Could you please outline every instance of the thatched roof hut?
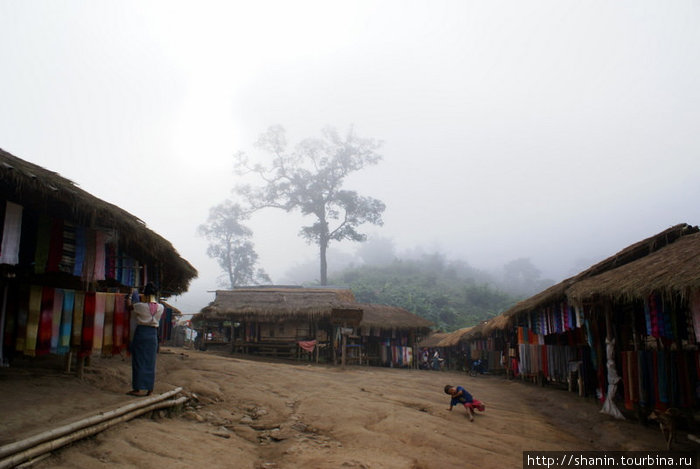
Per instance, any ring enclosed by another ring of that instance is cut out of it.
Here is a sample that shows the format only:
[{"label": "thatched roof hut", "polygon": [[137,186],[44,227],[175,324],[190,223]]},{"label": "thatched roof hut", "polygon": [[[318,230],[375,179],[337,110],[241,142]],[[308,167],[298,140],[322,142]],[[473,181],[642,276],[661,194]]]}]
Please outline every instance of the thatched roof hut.
[{"label": "thatched roof hut", "polygon": [[20,204],[26,209],[49,213],[53,216],[89,227],[104,230],[112,230],[119,233],[119,241],[124,250],[136,258],[159,266],[162,275],[160,287],[165,296],[187,292],[190,281],[198,275],[196,269],[180,256],[170,242],[148,228],[142,220],[120,208],[104,201],[79,188],[76,184],[58,174],[26,161],[0,149],[0,197]]},{"label": "thatched roof hut", "polygon": [[434,332],[420,341],[417,345],[422,348],[431,348],[440,347],[440,343],[452,333],[446,332]]},{"label": "thatched roof hut", "polygon": [[462,328],[447,334],[448,335],[438,342],[437,347],[451,347],[456,346],[476,327],[474,326],[470,327]]},{"label": "thatched roof hut", "polygon": [[567,289],[566,293],[569,298],[580,301],[605,297],[615,300],[629,300],[642,298],[654,291],[669,297],[676,295],[686,296],[692,291],[700,289],[700,233],[696,232],[679,239],[646,256],[614,269],[576,283]]},{"label": "thatched roof hut", "polygon": [[193,321],[204,319],[227,319],[239,321],[252,320],[267,322],[276,322],[291,319],[312,319],[329,318],[333,310],[360,309],[351,290],[345,289],[288,287],[250,287],[231,290],[217,290],[215,300],[194,317]]},{"label": "thatched roof hut", "polygon": [[[682,238],[700,231],[697,227],[682,223],[669,228],[655,235],[633,244],[576,275],[560,282],[531,297],[521,301],[503,313],[505,319],[493,324],[500,328],[507,327],[510,321],[504,320],[526,312],[532,311],[540,307],[565,300],[569,291],[574,291],[573,286],[588,279],[597,279],[602,273],[620,271],[620,268],[634,262],[677,242]],[[644,277],[638,276],[640,282],[646,282]],[[592,280],[587,285],[596,283]]]},{"label": "thatched roof hut", "polygon": [[363,312],[363,316],[360,325],[364,327],[368,327],[386,329],[420,329],[427,332],[433,324],[429,321],[402,308],[393,306],[373,304],[358,304],[357,306],[361,308]]}]

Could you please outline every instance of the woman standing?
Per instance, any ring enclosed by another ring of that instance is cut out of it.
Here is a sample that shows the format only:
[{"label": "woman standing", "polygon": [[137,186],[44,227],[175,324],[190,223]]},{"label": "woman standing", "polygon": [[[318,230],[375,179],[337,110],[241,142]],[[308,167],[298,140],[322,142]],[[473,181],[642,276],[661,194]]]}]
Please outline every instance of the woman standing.
[{"label": "woman standing", "polygon": [[157,348],[158,350],[158,326],[165,307],[161,304],[157,303],[155,286],[149,282],[144,289],[144,301],[131,304],[131,297],[127,297],[127,304],[135,318],[136,326],[131,343],[132,365],[132,390],[126,394],[136,396],[147,396],[151,394],[154,388]]}]

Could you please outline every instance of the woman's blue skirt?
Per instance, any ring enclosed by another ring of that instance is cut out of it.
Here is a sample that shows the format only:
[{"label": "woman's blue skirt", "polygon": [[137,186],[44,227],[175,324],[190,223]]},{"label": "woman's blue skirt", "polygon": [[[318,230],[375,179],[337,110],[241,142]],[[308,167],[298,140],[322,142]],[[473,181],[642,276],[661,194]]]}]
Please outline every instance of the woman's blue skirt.
[{"label": "woman's blue skirt", "polygon": [[131,344],[132,364],[132,389],[137,390],[147,390],[152,391],[154,388],[155,377],[156,359],[158,345],[157,328],[146,326],[138,325],[135,330],[134,336]]}]

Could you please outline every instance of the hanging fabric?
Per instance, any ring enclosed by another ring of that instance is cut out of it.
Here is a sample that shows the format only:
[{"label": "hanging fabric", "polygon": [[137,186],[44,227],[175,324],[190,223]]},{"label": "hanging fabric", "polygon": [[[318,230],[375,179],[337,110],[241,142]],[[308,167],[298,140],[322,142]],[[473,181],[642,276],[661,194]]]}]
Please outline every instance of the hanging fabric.
[{"label": "hanging fabric", "polygon": [[105,301],[105,310],[103,334],[102,354],[108,356],[112,354],[114,334],[114,321],[115,299],[115,293],[104,293]]},{"label": "hanging fabric", "polygon": [[102,352],[102,348],[104,336],[106,299],[106,293],[100,292],[96,292],[95,297],[94,330],[92,352],[99,354]]},{"label": "hanging fabric", "polygon": [[72,323],[75,300],[75,290],[63,290],[63,299],[61,315],[61,319],[59,339],[57,349],[57,353],[62,355],[68,352],[70,348]]},{"label": "hanging fabric", "polygon": [[61,318],[63,307],[64,293],[62,289],[53,289],[53,301],[52,328],[50,346],[50,352],[54,354],[58,353],[58,346],[60,335]]},{"label": "hanging fabric", "polygon": [[86,292],[84,299],[84,311],[82,324],[81,345],[79,356],[82,357],[88,357],[92,352],[94,340],[95,311],[96,305],[96,296],[95,292]]},{"label": "hanging fabric", "polygon": [[42,290],[40,319],[39,321],[38,336],[36,350],[36,355],[44,355],[49,353],[51,348],[51,341],[53,329],[52,324],[54,314],[53,307],[53,302],[55,290],[50,287],[43,287]]},{"label": "hanging fabric", "polygon": [[6,203],[5,212],[2,235],[2,240],[0,244],[0,264],[18,265],[19,261],[19,256],[22,225],[22,220],[23,206],[7,201]]},{"label": "hanging fabric", "polygon": [[73,315],[71,339],[70,343],[72,347],[81,347],[82,338],[83,318],[85,299],[85,292],[80,291],[76,291],[74,295]]}]

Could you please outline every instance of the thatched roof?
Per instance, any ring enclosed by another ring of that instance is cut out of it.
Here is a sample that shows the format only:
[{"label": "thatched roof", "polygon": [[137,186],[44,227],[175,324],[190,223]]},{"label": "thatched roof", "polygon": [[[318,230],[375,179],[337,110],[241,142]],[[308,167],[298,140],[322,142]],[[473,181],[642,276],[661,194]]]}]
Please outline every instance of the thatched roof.
[{"label": "thatched roof", "polygon": [[569,298],[579,301],[605,297],[615,300],[626,300],[643,298],[653,292],[658,292],[670,297],[676,294],[684,296],[693,290],[700,289],[700,233],[696,233],[684,236],[676,241],[644,257],[617,268],[574,284],[565,292]]},{"label": "thatched roof", "polygon": [[429,330],[433,323],[400,307],[374,304],[357,304],[363,311],[363,317],[360,325],[367,327],[376,327],[386,329],[420,329]]},{"label": "thatched roof", "polygon": [[27,210],[31,210],[67,220],[80,225],[103,230],[115,230],[119,235],[119,242],[126,252],[135,258],[148,263],[159,266],[162,273],[161,290],[167,296],[186,292],[190,281],[198,275],[196,269],[180,256],[171,243],[146,227],[145,223],[135,216],[82,190],[74,183],[58,174],[26,161],[0,149],[0,197],[22,205]]},{"label": "thatched roof", "polygon": [[467,328],[462,328],[450,333],[440,341],[437,346],[440,347],[449,347],[458,345],[460,341],[474,329],[474,327],[465,327]]},{"label": "thatched roof", "polygon": [[417,344],[420,347],[426,348],[449,347],[455,346],[475,328],[473,327],[465,327],[452,332],[435,332],[430,335]]},{"label": "thatched roof", "polygon": [[215,300],[202,310],[194,319],[203,319],[226,318],[240,321],[247,320],[268,321],[273,322],[293,318],[330,318],[332,310],[355,309],[360,309],[351,290],[345,289],[288,287],[278,288],[262,287],[258,288],[253,287],[230,290],[217,290]]},{"label": "thatched roof", "polygon": [[[697,227],[682,223],[669,228],[655,235],[633,244],[576,275],[560,282],[531,297],[521,301],[503,313],[506,318],[512,317],[554,303],[562,301],[567,298],[567,293],[573,285],[586,279],[595,277],[606,272],[618,269],[676,242],[681,238],[700,231]],[[506,322],[502,322],[505,328]]]},{"label": "thatched roof", "polygon": [[290,319],[330,319],[333,312],[344,311],[362,311],[361,327],[373,327],[389,329],[430,329],[432,323],[402,308],[385,305],[356,303],[352,291],[348,289],[332,288],[270,287],[248,287],[216,291],[216,299],[194,317],[192,321],[224,319],[240,321],[251,320],[265,322],[274,322]]},{"label": "thatched roof", "polygon": [[422,348],[430,348],[439,347],[440,342],[450,335],[452,333],[440,332],[435,332],[421,340],[417,345]]}]

